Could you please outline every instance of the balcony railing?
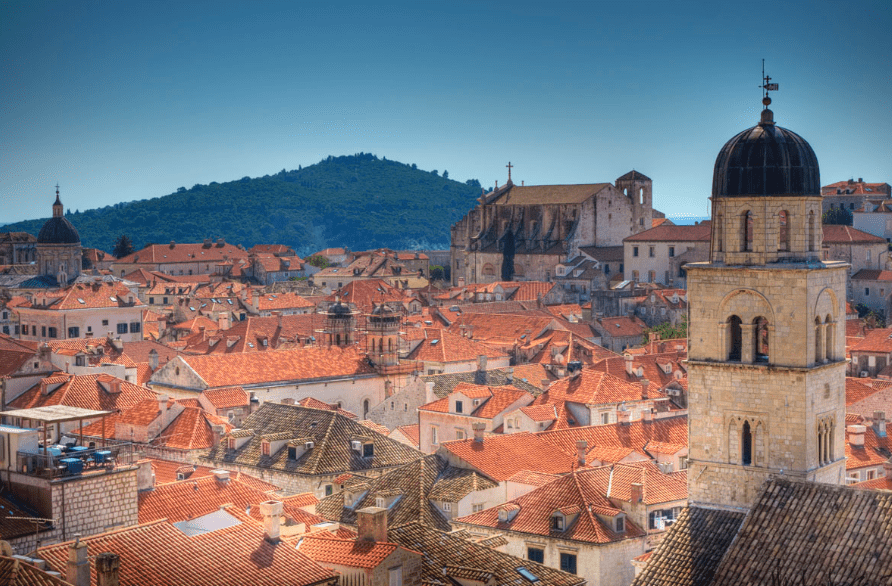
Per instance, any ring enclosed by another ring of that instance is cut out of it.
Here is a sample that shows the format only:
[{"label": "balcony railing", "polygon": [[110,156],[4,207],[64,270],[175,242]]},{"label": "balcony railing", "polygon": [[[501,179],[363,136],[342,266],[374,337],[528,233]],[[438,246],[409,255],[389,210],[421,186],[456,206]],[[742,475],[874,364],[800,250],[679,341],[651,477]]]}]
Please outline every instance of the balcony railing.
[{"label": "balcony railing", "polygon": [[67,448],[52,446],[45,452],[42,447],[38,453],[17,452],[17,470],[23,473],[49,478],[69,477],[97,471],[111,471],[118,467],[132,465],[145,455],[132,443],[116,443],[112,445],[97,447],[76,446]]}]

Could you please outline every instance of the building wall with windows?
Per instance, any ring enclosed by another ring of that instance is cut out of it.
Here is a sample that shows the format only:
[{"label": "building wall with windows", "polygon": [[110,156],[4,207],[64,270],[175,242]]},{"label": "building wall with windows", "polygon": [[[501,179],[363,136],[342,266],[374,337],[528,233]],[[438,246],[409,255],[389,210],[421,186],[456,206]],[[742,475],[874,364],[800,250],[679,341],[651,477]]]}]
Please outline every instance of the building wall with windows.
[{"label": "building wall with windows", "polygon": [[131,307],[93,308],[65,310],[30,308],[19,307],[20,339],[46,341],[95,337],[103,337],[110,335],[125,342],[143,340],[142,313],[144,306],[136,305]]}]

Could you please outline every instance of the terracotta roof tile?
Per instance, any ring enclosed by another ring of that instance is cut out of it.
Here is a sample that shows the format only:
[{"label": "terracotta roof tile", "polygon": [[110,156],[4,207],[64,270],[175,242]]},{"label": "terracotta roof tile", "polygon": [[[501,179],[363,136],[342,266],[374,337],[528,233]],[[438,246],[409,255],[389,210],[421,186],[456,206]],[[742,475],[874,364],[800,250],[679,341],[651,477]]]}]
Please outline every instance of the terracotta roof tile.
[{"label": "terracotta roof tile", "polygon": [[664,223],[660,225],[631,236],[625,238],[622,242],[708,242],[710,238],[710,221],[704,221],[699,224],[691,226],[692,225],[677,226]]},{"label": "terracotta roof tile", "polygon": [[506,354],[488,346],[466,338],[450,331],[438,328],[424,328],[424,337],[408,356],[408,360],[413,360],[444,363],[475,361],[479,356],[484,355],[490,358],[505,358]]},{"label": "terracotta roof tile", "polygon": [[298,550],[319,563],[335,564],[342,566],[369,569],[376,568],[401,546],[392,543],[337,539],[306,536],[301,540]]},{"label": "terracotta roof tile", "polygon": [[823,224],[823,244],[830,244],[876,243],[885,244],[885,239],[863,231],[855,229],[851,226],[843,225],[835,225]]},{"label": "terracotta roof tile", "polygon": [[202,392],[203,396],[217,409],[226,409],[247,406],[250,400],[248,394],[240,387],[222,387],[224,388],[208,389]]},{"label": "terracotta roof tile", "polygon": [[[60,373],[53,378],[44,380],[51,381],[45,395],[40,384],[35,385],[9,403],[9,408],[22,409],[53,405],[62,405],[94,410],[106,410],[110,411],[127,409],[144,400],[155,399],[156,394],[147,388],[106,375],[69,375]],[[111,379],[119,386],[121,392],[109,392],[100,381],[100,377]],[[55,384],[62,384],[50,391]]]}]

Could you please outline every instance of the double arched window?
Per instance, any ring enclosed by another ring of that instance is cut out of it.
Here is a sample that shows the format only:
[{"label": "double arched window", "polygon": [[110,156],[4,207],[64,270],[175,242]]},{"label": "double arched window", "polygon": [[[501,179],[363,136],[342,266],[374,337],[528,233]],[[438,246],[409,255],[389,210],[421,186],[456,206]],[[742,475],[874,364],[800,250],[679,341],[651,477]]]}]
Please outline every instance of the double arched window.
[{"label": "double arched window", "polygon": [[768,320],[762,316],[755,317],[749,324],[744,324],[739,316],[731,315],[726,322],[726,356],[728,361],[739,361],[748,363],[759,362],[768,363],[770,355],[770,325]]}]

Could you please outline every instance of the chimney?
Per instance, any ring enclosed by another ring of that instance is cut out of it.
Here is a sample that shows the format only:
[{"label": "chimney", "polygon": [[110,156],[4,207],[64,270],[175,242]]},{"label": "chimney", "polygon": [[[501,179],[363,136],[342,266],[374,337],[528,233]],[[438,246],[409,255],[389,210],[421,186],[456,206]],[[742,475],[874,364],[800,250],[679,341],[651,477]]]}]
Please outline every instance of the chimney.
[{"label": "chimney", "polygon": [[647,408],[642,411],[642,419],[644,423],[651,423],[653,420],[653,413],[652,408]]},{"label": "chimney", "polygon": [[109,552],[105,552],[98,555],[95,560],[97,577],[97,586],[119,586],[119,581],[120,559],[117,554]]},{"label": "chimney", "polygon": [[643,498],[643,483],[631,483],[631,501],[633,504],[642,502]]},{"label": "chimney", "polygon": [[513,382],[513,377],[514,371],[513,367],[509,367],[506,372],[506,384],[510,386]]},{"label": "chimney", "polygon": [[155,482],[155,476],[151,461],[147,459],[137,461],[137,486],[138,492],[153,490]]},{"label": "chimney", "polygon": [[271,501],[260,503],[260,509],[263,520],[265,539],[273,543],[278,543],[280,536],[280,524],[283,507],[283,503],[279,501]]},{"label": "chimney", "polygon": [[865,440],[866,426],[862,425],[849,425],[846,429],[849,436],[848,440],[851,447],[854,448],[859,448],[863,449]]},{"label": "chimney", "polygon": [[478,365],[478,371],[485,371],[487,366],[487,359],[486,355],[478,355],[477,359]]},{"label": "chimney", "polygon": [[432,381],[425,381],[426,399],[427,402],[432,402],[437,400],[434,390],[436,384]]},{"label": "chimney", "polygon": [[152,349],[149,354],[149,361],[150,367],[154,372],[158,368],[159,360],[158,352],[154,349]]},{"label": "chimney", "polygon": [[587,441],[582,439],[576,441],[577,459],[578,465],[583,466],[586,464]]},{"label": "chimney", "polygon": [[881,410],[875,410],[873,414],[873,429],[876,437],[886,437],[887,435],[886,429],[885,412]]},{"label": "chimney", "polygon": [[885,477],[890,481],[892,481],[892,460],[888,460],[883,463],[885,473]]},{"label": "chimney", "polygon": [[162,421],[164,418],[164,414],[167,409],[167,404],[169,399],[168,395],[164,394],[159,394],[157,397],[158,406],[158,410],[162,413]]},{"label": "chimney", "polygon": [[649,332],[648,334],[649,342],[652,342],[660,340],[660,336],[658,332]]},{"label": "chimney", "polygon": [[485,423],[481,422],[472,422],[472,428],[474,436],[474,442],[482,443],[484,438]]},{"label": "chimney", "polygon": [[212,473],[215,478],[217,482],[223,485],[227,485],[230,479],[230,471],[221,469],[217,469],[212,471]]},{"label": "chimney", "polygon": [[633,376],[633,358],[631,354],[624,354],[625,366],[625,371],[628,376]]},{"label": "chimney", "polygon": [[642,379],[640,382],[641,386],[641,396],[643,400],[649,399],[648,393],[648,389],[650,381],[646,379]]},{"label": "chimney", "polygon": [[74,586],[90,586],[91,582],[91,576],[87,545],[80,542],[80,534],[75,534],[75,541],[69,546],[68,553],[68,560],[66,566],[66,580]]},{"label": "chimney", "polygon": [[357,523],[357,541],[387,542],[387,509],[378,507],[367,507],[356,511]]},{"label": "chimney", "polygon": [[617,410],[617,422],[622,425],[630,425],[630,419],[631,413],[624,407],[626,406],[621,406],[621,408]]},{"label": "chimney", "polygon": [[224,426],[220,425],[211,425],[212,433],[212,438],[213,436],[212,445],[215,447],[219,445],[225,432]]}]

